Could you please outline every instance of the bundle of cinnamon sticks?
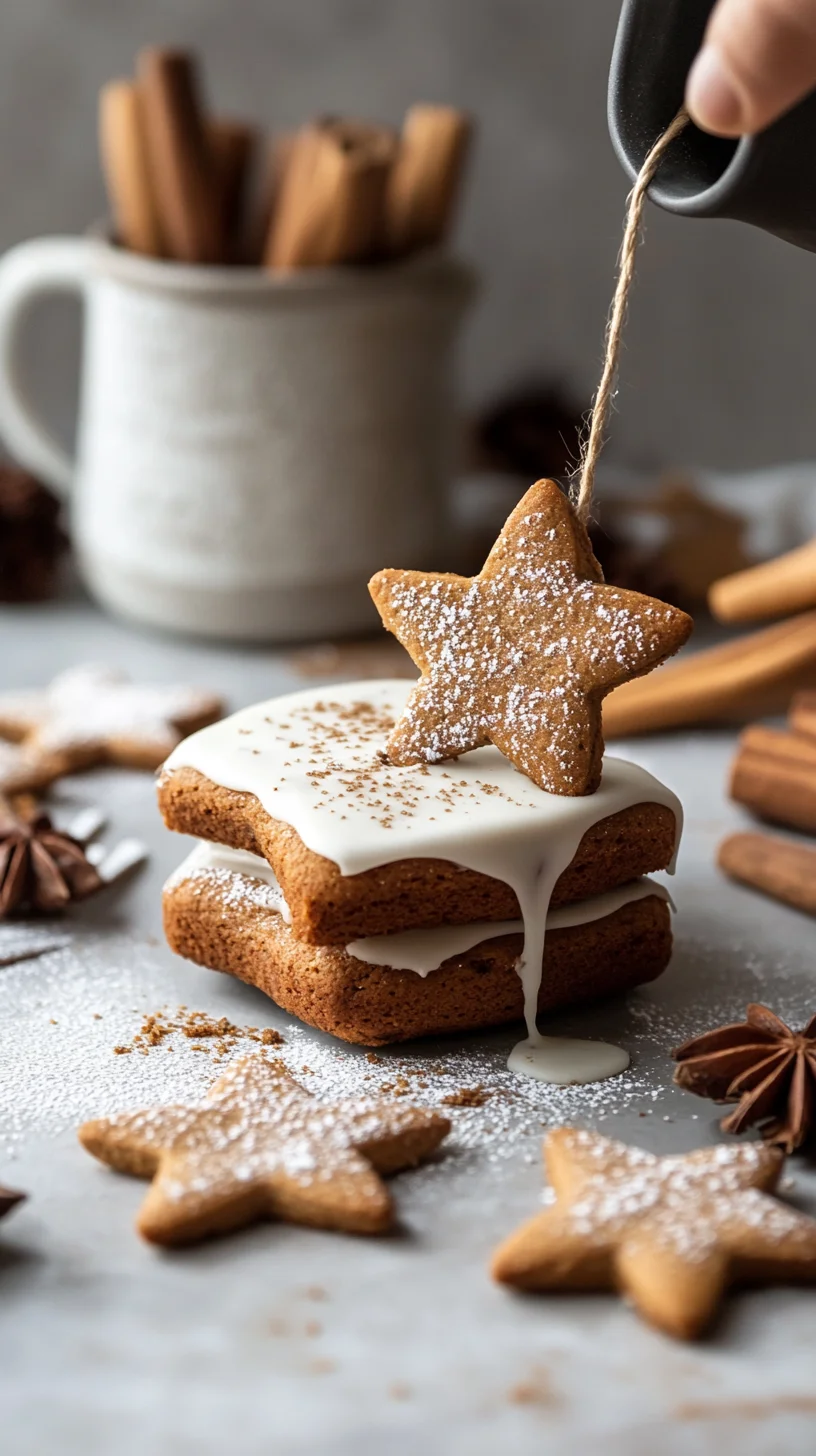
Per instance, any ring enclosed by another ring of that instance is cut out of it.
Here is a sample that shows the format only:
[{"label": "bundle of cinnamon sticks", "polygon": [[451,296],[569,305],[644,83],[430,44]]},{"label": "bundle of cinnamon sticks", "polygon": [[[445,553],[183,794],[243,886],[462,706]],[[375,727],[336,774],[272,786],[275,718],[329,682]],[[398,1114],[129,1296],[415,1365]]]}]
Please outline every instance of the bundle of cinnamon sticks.
[{"label": "bundle of cinnamon sticks", "polygon": [[[744,721],[787,711],[787,728],[781,729],[754,723],[742,732],[728,787],[732,798],[761,818],[804,834],[816,835],[816,540],[776,559],[732,574],[712,584],[708,598],[713,615],[725,623],[744,623],[780,619],[725,644],[688,657],[649,676],[625,684],[611,695],[604,707],[604,727],[608,737],[710,722]],[[752,831],[729,836],[719,848],[718,864],[730,877],[811,914],[816,914],[816,847]]]},{"label": "bundle of cinnamon sticks", "polygon": [[808,692],[795,696],[790,710],[787,729],[778,729],[760,724],[752,725],[742,733],[731,773],[730,796],[764,819],[808,833],[816,834],[816,693]]},{"label": "bundle of cinnamon sticks", "polygon": [[687,657],[649,676],[626,683],[609,697],[604,707],[604,726],[609,737],[715,722],[746,722],[763,715],[787,711],[795,692],[816,688],[816,539],[773,560],[732,573],[714,582],[708,592],[708,605],[715,619],[728,624],[772,622],[722,645]]},{"label": "bundle of cinnamon sticks", "polygon": [[358,120],[323,118],[268,142],[247,122],[207,114],[196,57],[187,52],[150,48],[139,55],[135,80],[115,80],[101,89],[99,123],[101,156],[117,241],[133,252],[190,263],[258,265],[276,269],[387,262],[445,242],[450,235],[471,135],[471,124],[463,112],[448,106],[416,105],[409,109],[400,132]]},{"label": "bundle of cinnamon sticks", "polygon": [[[731,797],[763,819],[816,836],[816,692],[803,692],[793,697],[785,730],[756,724],[743,731],[732,768],[729,787]],[[720,846],[719,865],[729,876],[808,912],[816,915],[816,847],[757,833],[733,835]]]}]

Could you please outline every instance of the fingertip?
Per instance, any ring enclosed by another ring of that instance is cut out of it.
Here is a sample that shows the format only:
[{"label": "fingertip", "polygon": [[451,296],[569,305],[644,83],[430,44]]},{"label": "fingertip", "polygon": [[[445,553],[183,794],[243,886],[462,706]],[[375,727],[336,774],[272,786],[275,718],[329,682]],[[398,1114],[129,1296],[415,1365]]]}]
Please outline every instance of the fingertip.
[{"label": "fingertip", "polygon": [[722,136],[740,136],[745,129],[742,100],[719,49],[709,42],[700,51],[693,64],[688,78],[686,92],[686,106],[694,122],[705,131]]}]

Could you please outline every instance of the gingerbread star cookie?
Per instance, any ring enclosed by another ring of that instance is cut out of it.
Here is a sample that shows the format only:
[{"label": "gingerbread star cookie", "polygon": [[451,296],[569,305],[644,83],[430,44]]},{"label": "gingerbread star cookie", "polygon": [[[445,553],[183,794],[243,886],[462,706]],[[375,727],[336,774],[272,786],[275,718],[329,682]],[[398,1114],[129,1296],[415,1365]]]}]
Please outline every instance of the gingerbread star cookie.
[{"label": "gingerbread star cookie", "polygon": [[542,790],[573,797],[593,792],[600,784],[603,749],[601,706],[604,696],[619,684],[649,671],[684,645],[693,625],[686,614],[653,598],[605,584],[586,531],[555,482],[543,480],[532,487],[509,518],[478,577],[384,569],[368,585],[385,626],[401,641],[422,673],[388,742],[388,756],[394,764],[439,762],[491,742]]},{"label": "gingerbread star cookie", "polygon": [[188,687],[141,686],[131,683],[123,673],[96,664],[76,667],[59,674],[45,690],[0,693],[0,736],[19,744],[28,763],[45,765],[52,776],[105,763],[155,770],[184,736],[216,720],[223,713],[222,699],[208,692]]},{"label": "gingerbread star cookie", "polygon": [[85,1149],[113,1168],[153,1180],[136,1225],[145,1239],[164,1246],[187,1243],[273,1217],[315,1227],[361,1233],[379,1233],[391,1227],[393,1204],[380,1176],[413,1166],[432,1154],[450,1129],[450,1120],[433,1111],[364,1099],[332,1105],[319,1102],[290,1077],[281,1062],[254,1055],[235,1062],[200,1104],[138,1111],[86,1123],[78,1132]]},{"label": "gingerbread star cookie", "polygon": [[664,1158],[578,1129],[558,1128],[545,1138],[544,1157],[555,1201],[512,1235],[495,1253],[491,1270],[498,1281],[531,1290],[615,1288],[631,1299],[641,1315],[663,1331],[681,1338],[695,1338],[710,1323],[728,1283],[816,1280],[816,1221],[768,1196],[776,1186],[783,1163],[781,1152],[761,1144],[716,1146]]},{"label": "gingerbread star cookie", "polygon": [[9,742],[0,739],[0,795],[5,796],[40,792],[45,789],[60,776],[60,765],[58,761],[33,752],[21,743]]}]

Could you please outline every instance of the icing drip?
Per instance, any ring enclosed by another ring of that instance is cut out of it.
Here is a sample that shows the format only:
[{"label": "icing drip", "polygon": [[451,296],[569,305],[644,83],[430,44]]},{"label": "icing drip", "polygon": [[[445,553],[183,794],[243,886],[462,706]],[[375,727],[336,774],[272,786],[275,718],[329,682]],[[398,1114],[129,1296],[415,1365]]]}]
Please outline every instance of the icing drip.
[{"label": "icing drip", "polygon": [[[549,902],[555,883],[572,860],[585,833],[604,818],[640,803],[658,803],[674,812],[679,837],[683,814],[677,797],[648,772],[625,760],[606,758],[601,786],[592,796],[570,797],[548,794],[524,776],[492,745],[439,764],[397,767],[383,761],[382,750],[387,734],[403,709],[411,685],[401,680],[344,684],[321,691],[309,689],[250,707],[187,738],[170,756],[164,770],[190,767],[224,788],[255,795],[269,815],[290,825],[309,849],[335,862],[345,876],[409,857],[444,859],[511,884],[519,901],[525,933],[524,949],[518,968],[523,985],[529,1049],[546,1045],[535,1025]],[[591,1080],[592,1067],[576,1065],[575,1080]]]}]

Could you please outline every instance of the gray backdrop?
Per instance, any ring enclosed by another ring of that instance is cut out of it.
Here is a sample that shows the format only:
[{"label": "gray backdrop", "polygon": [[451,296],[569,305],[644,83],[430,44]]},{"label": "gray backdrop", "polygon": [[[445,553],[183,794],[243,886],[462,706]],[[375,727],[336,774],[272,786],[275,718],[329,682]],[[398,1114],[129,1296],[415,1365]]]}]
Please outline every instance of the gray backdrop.
[{"label": "gray backdrop", "polygon": [[[191,43],[206,60],[210,99],[220,108],[286,127],[318,110],[354,111],[394,120],[413,99],[453,100],[477,113],[481,134],[460,230],[461,247],[483,270],[487,286],[467,339],[463,381],[469,402],[478,402],[512,380],[534,371],[552,371],[588,394],[596,379],[626,187],[608,140],[605,119],[606,75],[617,13],[616,0],[4,0],[0,26],[0,247],[39,234],[79,230],[104,208],[95,144],[96,93],[105,78],[129,72],[136,49],[145,42]],[[614,440],[615,455],[629,461],[744,466],[816,454],[816,422],[810,400],[816,385],[816,258],[735,224],[677,220],[651,210],[628,336]],[[63,428],[72,414],[70,326],[52,317],[36,321],[29,362]]]}]

